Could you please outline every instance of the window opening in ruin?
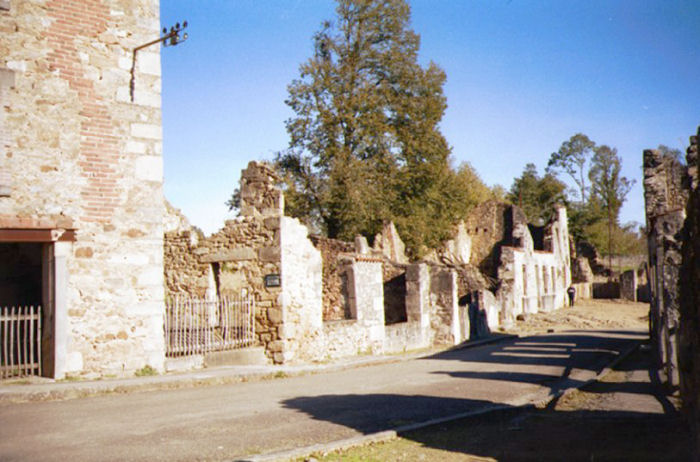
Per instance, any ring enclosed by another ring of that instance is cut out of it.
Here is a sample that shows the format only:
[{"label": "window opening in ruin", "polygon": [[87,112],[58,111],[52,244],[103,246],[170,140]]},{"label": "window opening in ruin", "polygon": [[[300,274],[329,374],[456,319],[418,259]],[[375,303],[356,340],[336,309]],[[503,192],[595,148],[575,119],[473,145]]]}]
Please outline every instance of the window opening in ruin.
[{"label": "window opening in ruin", "polygon": [[526,265],[522,265],[522,276],[523,280],[522,284],[523,288],[523,296],[528,296],[527,291],[528,287],[527,282],[527,269]]},{"label": "window opening in ruin", "polygon": [[384,292],[384,303],[385,325],[407,322],[406,299],[406,280],[405,269],[398,274],[385,266],[385,278],[383,286]]},{"label": "window opening in ruin", "polygon": [[210,264],[208,271],[207,287],[205,297],[208,300],[218,300],[221,296],[221,285],[220,276],[221,266],[219,262],[214,262]]},{"label": "window opening in ruin", "polygon": [[[41,318],[43,314],[42,308],[48,295],[44,289],[49,286],[44,284],[45,272],[44,256],[48,255],[42,249],[49,244],[35,243],[4,243],[0,244],[0,326],[0,378],[21,375],[40,375],[42,371],[41,366]],[[43,322],[48,332],[48,322]]]},{"label": "window opening in ruin", "polygon": [[[342,308],[343,315],[345,320],[357,319],[357,314],[353,312],[349,299],[348,275],[346,270],[339,273],[340,287],[340,298],[339,302]],[[329,320],[324,317],[324,321]]]}]

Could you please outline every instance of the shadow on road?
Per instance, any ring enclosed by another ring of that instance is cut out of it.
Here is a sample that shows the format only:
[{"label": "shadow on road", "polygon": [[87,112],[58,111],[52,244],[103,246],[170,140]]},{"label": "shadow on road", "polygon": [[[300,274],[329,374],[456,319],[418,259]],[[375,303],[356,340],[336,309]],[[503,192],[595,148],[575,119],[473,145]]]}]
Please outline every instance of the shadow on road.
[{"label": "shadow on road", "polygon": [[[595,382],[583,388],[594,404],[558,408],[559,400],[555,399],[544,409],[509,407],[498,401],[464,399],[439,396],[380,394],[328,395],[284,400],[285,407],[302,411],[315,419],[336,423],[366,434],[405,426],[439,417],[489,408],[501,410],[400,434],[403,438],[421,443],[425,447],[448,452],[511,460],[688,460],[688,433],[674,407],[660,388],[649,352],[638,351],[615,368],[628,378],[635,371],[647,371],[647,374],[635,374],[636,379],[617,382]],[[551,395],[573,386],[581,386],[583,381],[569,377],[574,369],[598,372],[628,347],[646,338],[643,334],[631,331],[585,331],[523,338],[472,350],[454,350],[423,358],[427,360],[458,361],[507,367],[493,370],[432,371],[465,381],[465,387],[480,380],[493,381],[494,386],[506,384],[533,384],[548,388]],[[630,408],[604,408],[595,399],[622,399]],[[532,366],[548,366],[543,373],[518,370],[508,370]],[[639,375],[650,378],[640,382]],[[651,397],[640,401],[636,397]],[[654,399],[662,406],[653,405]]]}]

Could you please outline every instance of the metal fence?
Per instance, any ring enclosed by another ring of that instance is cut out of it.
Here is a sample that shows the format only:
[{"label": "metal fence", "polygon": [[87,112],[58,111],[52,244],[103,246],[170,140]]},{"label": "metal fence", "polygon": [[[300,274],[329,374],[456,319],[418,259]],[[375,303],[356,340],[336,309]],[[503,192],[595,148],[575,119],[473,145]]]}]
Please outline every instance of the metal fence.
[{"label": "metal fence", "polygon": [[0,378],[20,377],[34,375],[41,375],[42,370],[41,359],[41,306],[25,306],[23,307],[0,307]]},{"label": "metal fence", "polygon": [[166,355],[170,357],[203,354],[209,352],[235,349],[250,346],[256,343],[255,328],[255,304],[253,296],[243,296],[239,297],[224,297],[214,301],[182,297],[174,298],[167,301],[164,330],[165,338]]}]

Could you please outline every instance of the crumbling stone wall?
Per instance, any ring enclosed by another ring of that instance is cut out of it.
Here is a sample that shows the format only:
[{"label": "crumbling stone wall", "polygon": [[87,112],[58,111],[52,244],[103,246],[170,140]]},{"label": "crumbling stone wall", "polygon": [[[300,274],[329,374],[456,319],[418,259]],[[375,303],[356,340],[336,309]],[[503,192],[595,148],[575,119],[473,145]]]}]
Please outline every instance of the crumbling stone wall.
[{"label": "crumbling stone wall", "polygon": [[497,278],[501,247],[513,245],[512,239],[514,227],[518,224],[522,224],[527,228],[526,218],[522,211],[511,205],[494,201],[489,201],[476,207],[465,220],[466,231],[471,239],[470,263],[478,268],[486,275],[492,278]]},{"label": "crumbling stone wall", "polygon": [[700,165],[699,150],[700,126],[696,136],[691,137],[690,145],[687,151],[687,176],[684,184],[689,194],[686,210],[686,219],[683,231],[683,241],[681,249],[682,258],[680,272],[680,311],[679,354],[680,386],[684,412],[688,419],[693,433],[695,460],[700,452],[700,189],[698,185],[698,169]]},{"label": "crumbling stone wall", "polygon": [[636,270],[630,270],[623,272],[620,276],[620,298],[632,301],[637,301],[637,291],[638,287],[637,272]]},{"label": "crumbling stone wall", "polygon": [[322,332],[322,258],[320,253],[308,238],[308,229],[295,218],[282,217],[280,232],[281,244],[281,262],[283,326],[277,330],[284,343],[283,361],[308,361],[316,359],[319,353],[317,348]]},{"label": "crumbling stone wall", "polygon": [[384,255],[389,260],[400,264],[404,264],[408,263],[408,259],[405,253],[405,246],[398,233],[393,222],[385,222],[381,233],[379,233],[375,236],[373,250],[377,253]]},{"label": "crumbling stone wall", "polygon": [[566,290],[571,283],[569,236],[566,208],[556,207],[554,216],[543,229],[542,243],[549,251],[535,250],[528,226],[519,219],[520,213],[516,212],[512,213],[514,225],[512,229],[511,245],[502,245],[500,263],[498,270],[498,288],[495,294],[501,308],[500,323],[506,325],[512,323],[519,314],[543,311],[549,311],[566,306]]},{"label": "crumbling stone wall", "polygon": [[667,382],[670,387],[678,386],[677,354],[677,334],[680,315],[679,282],[681,259],[681,231],[686,215],[685,207],[688,196],[683,188],[686,172],[678,160],[670,156],[665,156],[656,150],[644,150],[644,182],[645,208],[647,220],[647,236],[652,297],[650,313],[650,334]]},{"label": "crumbling stone wall", "polygon": [[347,299],[347,277],[345,273],[345,267],[341,263],[341,256],[355,251],[355,246],[351,243],[316,235],[312,235],[310,238],[315,247],[321,252],[322,258],[323,274],[322,278],[323,282],[323,320],[328,321],[350,319],[351,316]]},{"label": "crumbling stone wall", "polygon": [[49,258],[60,285],[50,306],[44,306],[47,324],[43,327],[53,329],[51,375],[59,378],[67,375],[129,374],[147,365],[162,371],[164,362],[163,315],[163,226],[161,104],[161,71],[158,45],[140,51],[134,71],[135,90],[133,103],[129,93],[133,48],[160,36],[158,0],[100,0],[80,3],[72,0],[16,0],[4,2],[0,14],[0,211],[4,229],[74,230],[75,241],[48,241],[52,254]]},{"label": "crumbling stone wall", "polygon": [[462,329],[460,329],[460,319],[458,305],[457,280],[457,276],[454,270],[432,266],[430,269],[430,300],[431,302],[430,311],[432,343],[439,344],[459,344],[464,338]]},{"label": "crumbling stone wall", "polygon": [[211,265],[200,261],[199,255],[203,252],[198,250],[199,243],[203,236],[198,230],[191,226],[183,214],[166,202],[166,214],[164,218],[164,244],[163,253],[166,297],[187,296],[201,298],[217,294]]}]

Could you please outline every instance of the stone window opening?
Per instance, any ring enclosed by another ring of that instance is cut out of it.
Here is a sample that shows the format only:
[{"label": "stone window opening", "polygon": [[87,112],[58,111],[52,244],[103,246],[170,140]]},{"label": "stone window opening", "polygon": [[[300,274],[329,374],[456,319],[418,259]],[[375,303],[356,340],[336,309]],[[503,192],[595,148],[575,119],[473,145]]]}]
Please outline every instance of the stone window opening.
[{"label": "stone window opening", "polygon": [[398,323],[407,322],[408,317],[406,307],[406,271],[404,269],[396,274],[390,274],[385,264],[385,275],[383,285],[384,307],[384,313],[385,325],[397,324]]}]

